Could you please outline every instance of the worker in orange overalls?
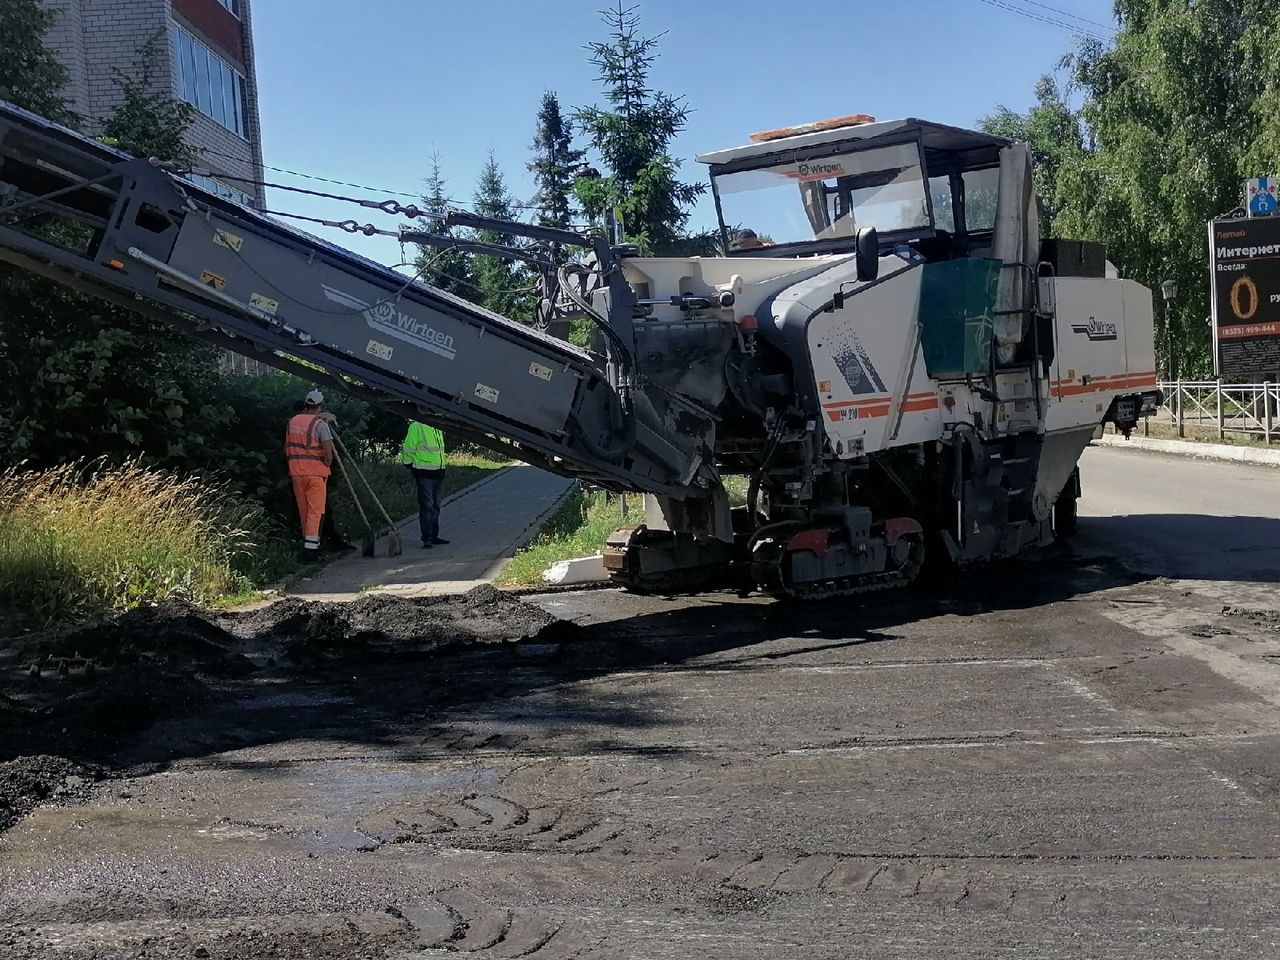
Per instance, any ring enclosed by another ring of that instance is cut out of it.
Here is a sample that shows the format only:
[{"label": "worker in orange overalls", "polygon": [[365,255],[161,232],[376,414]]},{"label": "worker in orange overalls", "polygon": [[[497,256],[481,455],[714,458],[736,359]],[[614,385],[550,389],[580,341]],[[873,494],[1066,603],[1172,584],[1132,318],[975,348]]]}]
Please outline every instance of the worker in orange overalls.
[{"label": "worker in orange overalls", "polygon": [[303,411],[294,415],[288,423],[285,438],[285,454],[299,511],[303,536],[302,559],[311,563],[319,558],[321,522],[326,508],[326,486],[334,456],[333,432],[330,426],[332,416],[324,412],[324,396],[319,390],[312,390],[305,397]]}]

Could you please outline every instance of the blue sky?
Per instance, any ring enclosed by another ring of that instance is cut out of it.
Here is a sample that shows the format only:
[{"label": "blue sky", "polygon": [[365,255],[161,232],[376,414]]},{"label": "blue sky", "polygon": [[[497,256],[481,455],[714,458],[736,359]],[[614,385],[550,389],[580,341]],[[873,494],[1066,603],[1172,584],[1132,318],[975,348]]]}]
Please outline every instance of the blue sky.
[{"label": "blue sky", "polygon": [[[310,0],[304,4],[263,0],[254,7],[254,32],[265,157],[268,165],[394,190],[418,192],[432,153],[438,150],[451,196],[468,201],[487,151],[494,150],[514,195],[526,200],[533,191],[525,165],[542,91],[556,90],[566,110],[603,101],[583,45],[606,34],[597,12],[608,0],[365,0]],[[1003,9],[1012,5],[1037,16],[1067,22],[1066,15],[1111,24],[1111,0],[798,0],[640,0],[641,32],[666,32],[651,79],[653,88],[685,95],[693,113],[673,149],[688,179],[705,179],[693,155],[744,143],[752,131],[857,112],[887,119],[909,115],[969,127],[1000,102],[1019,110],[1029,105],[1035,80],[1075,46],[1071,31]],[[267,200],[273,209],[395,228],[397,219],[348,205],[271,189]],[[398,262],[400,250],[393,238],[364,238],[309,225],[315,232],[387,264]],[[324,185],[269,170],[267,179],[321,189]],[[695,211],[695,225],[715,222],[710,203]],[[336,188],[335,192],[386,199],[382,194]],[[1083,23],[1083,27],[1108,37],[1111,32]]]}]

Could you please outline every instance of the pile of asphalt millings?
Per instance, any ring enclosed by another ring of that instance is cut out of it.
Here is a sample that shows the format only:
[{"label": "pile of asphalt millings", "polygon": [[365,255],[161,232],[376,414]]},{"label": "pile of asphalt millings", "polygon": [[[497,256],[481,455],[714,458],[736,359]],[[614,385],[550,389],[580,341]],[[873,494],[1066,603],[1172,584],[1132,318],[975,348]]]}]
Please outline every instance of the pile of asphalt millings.
[{"label": "pile of asphalt millings", "polygon": [[136,608],[110,621],[43,642],[37,647],[32,666],[37,671],[55,670],[64,676],[73,671],[82,670],[92,675],[98,668],[125,669],[153,666],[185,675],[195,674],[223,678],[243,677],[256,670],[253,662],[235,650],[238,641],[196,608],[182,601],[169,601],[158,606]]},{"label": "pile of asphalt millings", "polygon": [[375,658],[380,659],[425,657],[459,648],[541,640],[570,626],[537,607],[509,596],[489,585],[480,585],[463,594],[417,598],[403,598],[375,593],[347,603],[330,603],[287,599],[249,614],[238,616],[232,628],[239,635],[251,634],[259,641],[267,639],[279,644],[290,659],[301,662],[323,659]]},{"label": "pile of asphalt millings", "polygon": [[6,645],[0,658],[0,761],[26,754],[54,753],[79,756],[166,717],[183,715],[215,701],[221,696],[215,685],[253,673],[254,664],[232,648],[239,642],[187,604],[172,602],[153,608],[137,608],[109,622],[62,634],[27,637]]},{"label": "pile of asphalt millings", "polygon": [[24,637],[0,643],[0,832],[41,802],[78,797],[95,775],[66,757],[97,760],[112,753],[127,737],[160,720],[190,715],[221,700],[243,694],[255,672],[285,663],[287,672],[324,675],[326,664],[366,660],[418,659],[464,648],[563,638],[573,626],[489,586],[478,587],[465,594],[416,599],[371,595],[346,604],[285,600],[250,613],[210,614],[178,601],[132,611],[111,621],[66,634]]},{"label": "pile of asphalt millings", "polygon": [[106,748],[159,720],[189,715],[219,701],[243,694],[244,682],[264,667],[299,673],[323,672],[327,663],[426,658],[457,649],[559,637],[571,626],[486,584],[464,594],[416,599],[373,594],[349,603],[324,603],[287,599],[250,613],[210,614],[178,601],[133,610],[111,621],[62,635],[24,638],[9,645],[0,642],[0,762],[21,756],[48,753],[78,758],[97,757]]}]

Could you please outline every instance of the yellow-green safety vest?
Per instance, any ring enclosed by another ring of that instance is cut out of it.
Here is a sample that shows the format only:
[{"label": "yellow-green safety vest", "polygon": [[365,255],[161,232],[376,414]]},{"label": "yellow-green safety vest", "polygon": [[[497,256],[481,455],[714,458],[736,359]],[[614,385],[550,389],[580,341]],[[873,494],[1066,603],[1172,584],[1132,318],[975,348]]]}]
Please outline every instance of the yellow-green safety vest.
[{"label": "yellow-green safety vest", "polygon": [[445,467],[444,436],[441,431],[431,426],[415,421],[411,421],[400,455],[400,462],[416,469],[429,470],[439,470]]}]

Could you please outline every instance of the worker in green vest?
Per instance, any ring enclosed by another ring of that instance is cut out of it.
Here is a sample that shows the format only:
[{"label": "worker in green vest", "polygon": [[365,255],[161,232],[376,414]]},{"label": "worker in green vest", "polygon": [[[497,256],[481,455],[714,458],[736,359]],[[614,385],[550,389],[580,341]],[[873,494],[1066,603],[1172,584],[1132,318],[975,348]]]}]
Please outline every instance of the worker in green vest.
[{"label": "worker in green vest", "polygon": [[444,437],[442,432],[434,427],[417,421],[411,421],[402,447],[400,462],[408,467],[416,482],[422,547],[428,549],[450,542],[439,536],[439,520],[441,489],[443,484],[445,468]]}]

